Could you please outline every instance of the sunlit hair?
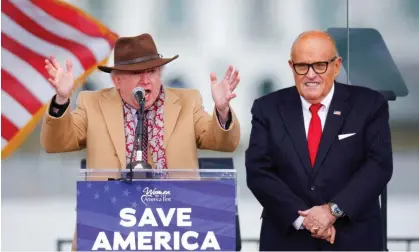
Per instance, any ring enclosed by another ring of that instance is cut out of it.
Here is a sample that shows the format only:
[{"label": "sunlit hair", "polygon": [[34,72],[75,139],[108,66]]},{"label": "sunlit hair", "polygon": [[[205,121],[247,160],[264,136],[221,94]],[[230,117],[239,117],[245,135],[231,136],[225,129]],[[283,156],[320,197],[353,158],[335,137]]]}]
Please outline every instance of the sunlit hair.
[{"label": "sunlit hair", "polygon": [[339,56],[335,40],[330,36],[330,34],[324,31],[318,30],[310,30],[312,31],[307,31],[300,34],[297,37],[293,43],[291,47],[290,56],[292,60],[292,58],[295,48],[296,44],[303,38],[307,36],[310,36],[314,34],[319,34],[323,35],[332,43],[334,54],[334,56],[339,57]]}]

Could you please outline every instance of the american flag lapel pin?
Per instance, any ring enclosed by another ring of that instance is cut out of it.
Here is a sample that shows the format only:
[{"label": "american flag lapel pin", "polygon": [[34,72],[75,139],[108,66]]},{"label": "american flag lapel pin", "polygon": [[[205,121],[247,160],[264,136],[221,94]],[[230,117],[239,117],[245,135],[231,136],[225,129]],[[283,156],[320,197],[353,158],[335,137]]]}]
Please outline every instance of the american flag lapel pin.
[{"label": "american flag lapel pin", "polygon": [[341,115],[341,111],[338,111],[336,110],[332,113],[335,115],[341,116],[339,115]]}]

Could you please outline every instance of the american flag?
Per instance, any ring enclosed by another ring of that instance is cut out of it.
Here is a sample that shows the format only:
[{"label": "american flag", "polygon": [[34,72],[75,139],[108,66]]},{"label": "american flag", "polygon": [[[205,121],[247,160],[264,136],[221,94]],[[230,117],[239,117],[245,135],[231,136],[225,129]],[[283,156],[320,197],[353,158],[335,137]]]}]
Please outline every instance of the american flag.
[{"label": "american flag", "polygon": [[76,79],[76,86],[82,82],[88,74],[95,70],[98,64],[105,64],[118,36],[102,24],[82,11],[60,0],[1,0],[1,85],[2,89],[1,96],[1,137],[2,159],[6,158],[18,148],[32,131],[42,117],[48,102],[56,92],[47,80],[48,76],[44,66],[45,59],[52,54],[65,66],[64,60],[68,58],[73,62],[73,73]]}]

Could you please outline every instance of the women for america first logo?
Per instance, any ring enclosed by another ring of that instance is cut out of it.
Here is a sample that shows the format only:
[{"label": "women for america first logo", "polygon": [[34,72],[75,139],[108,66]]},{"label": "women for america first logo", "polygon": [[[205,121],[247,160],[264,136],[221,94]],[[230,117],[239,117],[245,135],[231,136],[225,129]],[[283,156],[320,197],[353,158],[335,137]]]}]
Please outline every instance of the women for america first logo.
[{"label": "women for america first logo", "polygon": [[146,206],[148,202],[170,202],[171,200],[171,192],[167,190],[162,190],[155,188],[152,189],[148,187],[145,187],[143,191],[143,195],[141,196],[141,200]]}]

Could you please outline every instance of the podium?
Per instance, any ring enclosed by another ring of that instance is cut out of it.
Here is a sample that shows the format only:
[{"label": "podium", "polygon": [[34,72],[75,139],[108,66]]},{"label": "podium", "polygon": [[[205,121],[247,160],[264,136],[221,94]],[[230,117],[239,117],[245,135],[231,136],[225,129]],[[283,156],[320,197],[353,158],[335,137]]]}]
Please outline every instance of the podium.
[{"label": "podium", "polygon": [[131,173],[127,170],[81,169],[79,179],[77,183],[77,251],[113,250],[136,251],[142,250],[151,251],[180,250],[185,251],[190,250],[209,251],[235,251],[236,245],[236,206],[237,202],[236,179],[236,171],[232,169],[195,169],[135,170]]}]

